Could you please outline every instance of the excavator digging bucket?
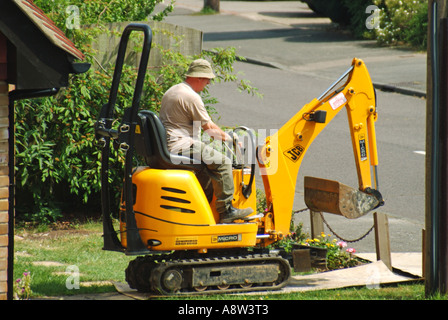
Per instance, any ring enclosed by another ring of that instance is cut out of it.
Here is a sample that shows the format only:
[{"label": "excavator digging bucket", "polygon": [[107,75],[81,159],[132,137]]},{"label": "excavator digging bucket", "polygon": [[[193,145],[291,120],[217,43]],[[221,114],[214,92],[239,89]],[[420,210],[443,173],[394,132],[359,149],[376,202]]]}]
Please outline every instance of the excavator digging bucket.
[{"label": "excavator digging bucket", "polygon": [[366,214],[380,205],[380,201],[374,196],[350,187],[336,181],[335,181],[312,177],[304,177],[305,193],[305,203],[309,209],[318,212],[326,212],[341,215],[350,219],[356,219]]}]

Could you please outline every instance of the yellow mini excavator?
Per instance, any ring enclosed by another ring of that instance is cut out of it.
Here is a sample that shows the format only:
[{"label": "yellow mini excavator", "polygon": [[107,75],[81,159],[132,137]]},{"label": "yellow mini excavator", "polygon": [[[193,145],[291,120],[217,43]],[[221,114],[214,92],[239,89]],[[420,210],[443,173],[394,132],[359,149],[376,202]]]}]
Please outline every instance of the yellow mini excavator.
[{"label": "yellow mini excavator", "polygon": [[[108,103],[102,107],[96,126],[96,135],[102,146],[102,197],[104,249],[139,256],[126,268],[126,279],[130,286],[140,291],[166,295],[180,294],[266,290],[276,290],[286,285],[290,276],[291,267],[287,260],[268,248],[289,233],[297,175],[302,161],[310,145],[318,135],[345,106],[347,112],[360,188],[355,190],[331,181],[306,177],[308,207],[344,215],[349,218],[361,216],[384,203],[377,186],[377,167],[378,161],[374,123],[377,119],[375,94],[368,71],[363,61],[355,58],[350,67],[337,81],[320,96],[307,104],[272,136],[268,136],[262,145],[256,146],[254,135],[247,127],[236,128],[249,137],[246,148],[238,150],[237,154],[252,151],[253,159],[235,162],[233,175],[235,187],[234,206],[241,208],[252,207],[255,213],[243,220],[221,225],[213,203],[209,202],[195,175],[205,164],[186,157],[170,154],[167,148],[165,129],[155,113],[138,109],[151,46],[152,32],[147,24],[130,24],[125,28],[121,40]],[[132,104],[124,110],[124,115],[117,129],[113,128],[115,104],[129,35],[134,31],[143,32],[144,41]],[[125,152],[123,187],[119,218],[119,231],[115,230],[111,216],[109,177],[109,164],[113,145]],[[256,198],[254,175],[257,163],[261,174],[266,195],[266,208],[261,212],[256,212]],[[135,156],[144,159],[146,165],[134,166]],[[240,144],[234,143],[233,147],[238,149]]]}]

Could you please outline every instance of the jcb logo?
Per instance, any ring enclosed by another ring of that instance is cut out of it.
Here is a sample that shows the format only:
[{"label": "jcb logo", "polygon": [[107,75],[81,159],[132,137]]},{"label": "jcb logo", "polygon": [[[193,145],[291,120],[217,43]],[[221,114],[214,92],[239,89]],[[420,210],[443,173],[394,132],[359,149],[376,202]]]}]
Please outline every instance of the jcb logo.
[{"label": "jcb logo", "polygon": [[284,155],[288,157],[291,161],[295,162],[299,159],[302,154],[304,150],[303,146],[297,145],[293,147],[284,152]]}]

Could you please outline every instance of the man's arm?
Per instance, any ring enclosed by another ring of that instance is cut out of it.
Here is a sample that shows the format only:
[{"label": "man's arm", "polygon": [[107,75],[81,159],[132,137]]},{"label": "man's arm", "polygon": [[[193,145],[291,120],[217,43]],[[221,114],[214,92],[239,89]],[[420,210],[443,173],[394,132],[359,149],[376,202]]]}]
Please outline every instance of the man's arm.
[{"label": "man's arm", "polygon": [[226,141],[230,141],[233,139],[212,121],[208,122],[202,126],[202,129],[210,136],[214,139],[217,140]]}]

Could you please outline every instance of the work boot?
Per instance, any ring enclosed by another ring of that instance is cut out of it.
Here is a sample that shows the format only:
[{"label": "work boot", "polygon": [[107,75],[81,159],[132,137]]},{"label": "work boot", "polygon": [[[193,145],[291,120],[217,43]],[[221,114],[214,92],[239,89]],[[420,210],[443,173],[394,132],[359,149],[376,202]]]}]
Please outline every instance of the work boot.
[{"label": "work boot", "polygon": [[241,219],[253,213],[253,209],[251,208],[239,209],[232,206],[230,206],[230,208],[225,212],[220,214],[220,223],[230,223],[234,221],[234,220]]}]

